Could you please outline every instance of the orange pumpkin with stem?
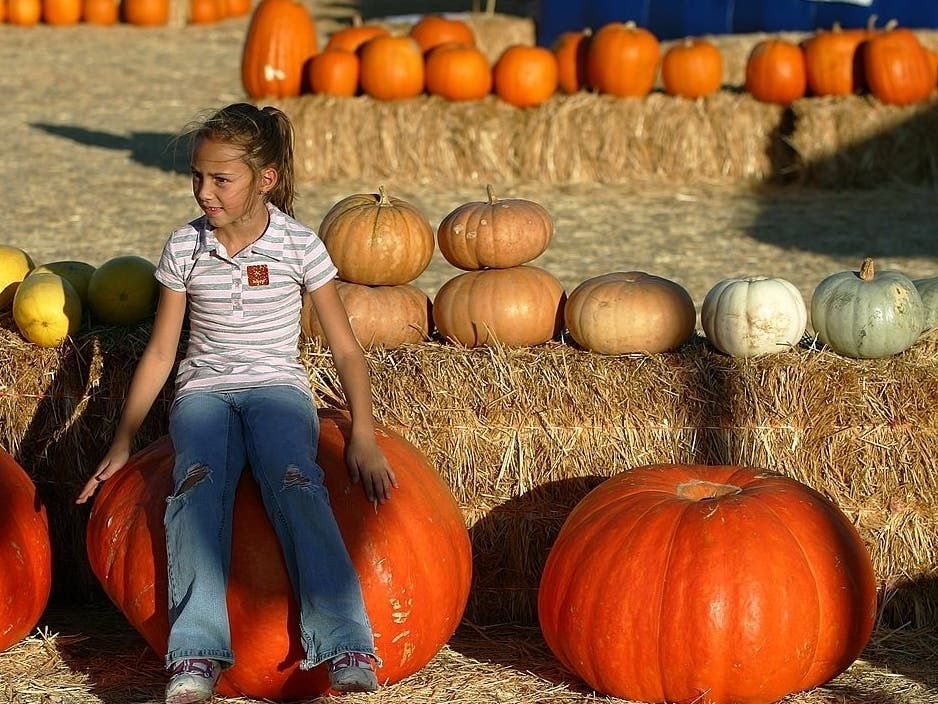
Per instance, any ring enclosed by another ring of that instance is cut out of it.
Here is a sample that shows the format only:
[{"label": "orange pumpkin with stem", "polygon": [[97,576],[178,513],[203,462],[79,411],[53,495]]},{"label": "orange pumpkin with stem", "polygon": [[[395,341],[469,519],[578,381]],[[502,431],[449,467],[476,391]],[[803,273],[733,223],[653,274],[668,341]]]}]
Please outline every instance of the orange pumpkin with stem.
[{"label": "orange pumpkin with stem", "polygon": [[426,89],[429,94],[440,96],[449,100],[480,100],[491,93],[493,82],[492,69],[484,53],[475,46],[455,43],[443,43],[425,53]]},{"label": "orange pumpkin with stem", "polygon": [[924,100],[934,91],[937,82],[936,68],[915,34],[908,28],[896,27],[894,23],[888,23],[886,29],[869,38],[862,46],[862,61],[866,83],[871,94],[886,104],[905,105]]},{"label": "orange pumpkin with stem", "polygon": [[556,93],[558,86],[558,68],[557,61],[552,51],[543,47],[515,44],[505,48],[493,67],[493,91],[502,100],[517,107],[530,107],[540,105]]},{"label": "orange pumpkin with stem", "polygon": [[538,615],[544,639],[559,661],[597,691],[624,699],[651,702],[697,702],[701,704],[768,703],[824,683],[846,670],[862,652],[873,630],[877,611],[876,582],[869,552],[850,520],[831,501],[803,483],[765,469],[747,467],[664,464],[633,468],[611,477],[590,492],[570,513],[548,554],[538,592]]},{"label": "orange pumpkin with stem", "polygon": [[860,92],[865,84],[859,47],[870,36],[871,30],[857,29],[844,30],[836,22],[832,29],[819,31],[804,41],[802,45],[804,51],[807,87],[811,94],[818,96],[842,96]]},{"label": "orange pumpkin with stem", "polygon": [[657,76],[660,53],[660,43],[653,33],[631,22],[612,22],[603,26],[592,36],[587,59],[587,75],[590,86],[598,92],[621,97],[642,97],[650,93]]},{"label": "orange pumpkin with stem", "polygon": [[719,90],[723,81],[723,55],[713,43],[703,39],[688,38],[668,48],[661,61],[661,77],[665,92],[670,95],[691,98],[705,97]]},{"label": "orange pumpkin with stem", "polygon": [[807,89],[807,79],[804,54],[800,46],[787,40],[778,38],[760,40],[753,48],[747,58],[745,74],[745,89],[757,100],[771,103],[788,104],[804,96]]}]

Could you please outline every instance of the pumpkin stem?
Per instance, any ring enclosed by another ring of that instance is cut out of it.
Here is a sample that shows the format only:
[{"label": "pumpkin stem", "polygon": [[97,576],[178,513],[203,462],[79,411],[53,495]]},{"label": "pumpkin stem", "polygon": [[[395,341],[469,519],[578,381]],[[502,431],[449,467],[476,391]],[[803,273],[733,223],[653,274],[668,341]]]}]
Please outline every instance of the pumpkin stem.
[{"label": "pumpkin stem", "polygon": [[864,281],[870,281],[874,279],[875,273],[873,259],[867,256],[864,260],[861,266],[859,274],[860,279]]},{"label": "pumpkin stem", "polygon": [[692,501],[700,501],[720,498],[724,496],[739,494],[742,490],[739,486],[735,485],[712,482],[701,480],[692,480],[678,485],[676,489],[676,493],[678,497]]},{"label": "pumpkin stem", "polygon": [[378,206],[386,206],[391,205],[390,200],[387,194],[386,189],[384,185],[379,185],[378,190],[379,199]]},{"label": "pumpkin stem", "polygon": [[888,32],[895,29],[900,25],[897,19],[893,18],[893,19],[888,20],[884,26],[884,31]]},{"label": "pumpkin stem", "polygon": [[362,26],[363,22],[362,17],[360,13],[357,12],[353,14],[352,21],[352,27],[358,27]]},{"label": "pumpkin stem", "polygon": [[490,205],[495,203],[498,200],[494,192],[494,188],[492,184],[487,184],[487,188],[486,186],[488,200]]},{"label": "pumpkin stem", "polygon": [[868,32],[872,32],[875,30],[877,19],[878,21],[878,15],[872,13],[869,18],[867,23],[866,28]]}]

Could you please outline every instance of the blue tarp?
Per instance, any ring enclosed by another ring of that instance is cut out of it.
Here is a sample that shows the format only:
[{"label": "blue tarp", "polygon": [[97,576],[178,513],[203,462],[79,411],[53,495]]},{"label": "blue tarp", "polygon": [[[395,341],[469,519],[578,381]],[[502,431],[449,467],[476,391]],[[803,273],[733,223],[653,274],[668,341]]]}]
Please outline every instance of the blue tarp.
[{"label": "blue tarp", "polygon": [[538,21],[538,44],[549,47],[562,32],[588,28],[597,29],[608,22],[634,20],[638,25],[648,29],[661,39],[671,39],[708,34],[722,34],[787,31],[812,31],[818,28],[829,28],[837,21],[844,27],[865,27],[871,15],[878,15],[877,25],[882,26],[887,20],[896,19],[900,25],[912,28],[938,28],[938,0],[625,0],[587,0],[580,2],[565,0],[541,0]]}]

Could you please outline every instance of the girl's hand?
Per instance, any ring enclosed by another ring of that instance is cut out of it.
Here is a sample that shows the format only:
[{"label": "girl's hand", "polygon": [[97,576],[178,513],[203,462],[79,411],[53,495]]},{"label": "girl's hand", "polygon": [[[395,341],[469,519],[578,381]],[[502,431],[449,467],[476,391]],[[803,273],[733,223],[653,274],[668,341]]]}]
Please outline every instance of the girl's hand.
[{"label": "girl's hand", "polygon": [[97,467],[93,476],[89,479],[76,499],[76,504],[83,504],[92,496],[100,485],[114,474],[125,465],[129,458],[130,454],[128,450],[116,449],[112,447],[104,458]]},{"label": "girl's hand", "polygon": [[353,437],[349,443],[346,452],[346,461],[349,473],[349,477],[352,484],[361,482],[363,489],[368,500],[376,506],[380,503],[385,503],[390,497],[392,488],[398,488],[397,480],[394,472],[377,443],[361,440],[357,440]]}]

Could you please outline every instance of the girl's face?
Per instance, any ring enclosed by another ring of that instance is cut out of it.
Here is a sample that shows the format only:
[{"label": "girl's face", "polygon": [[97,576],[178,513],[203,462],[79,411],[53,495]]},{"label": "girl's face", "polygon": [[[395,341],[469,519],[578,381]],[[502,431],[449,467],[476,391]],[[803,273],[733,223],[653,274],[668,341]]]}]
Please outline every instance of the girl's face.
[{"label": "girl's face", "polygon": [[243,159],[244,153],[242,149],[227,143],[200,137],[194,147],[191,166],[193,195],[207,217],[209,223],[215,230],[231,227],[238,228],[253,225],[254,219],[266,226],[267,212],[264,206],[266,194],[276,181],[276,172],[272,169],[263,169],[256,179],[250,166]]}]

